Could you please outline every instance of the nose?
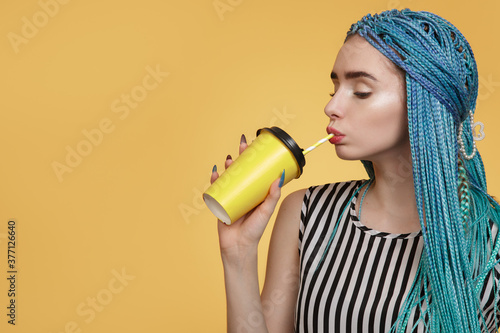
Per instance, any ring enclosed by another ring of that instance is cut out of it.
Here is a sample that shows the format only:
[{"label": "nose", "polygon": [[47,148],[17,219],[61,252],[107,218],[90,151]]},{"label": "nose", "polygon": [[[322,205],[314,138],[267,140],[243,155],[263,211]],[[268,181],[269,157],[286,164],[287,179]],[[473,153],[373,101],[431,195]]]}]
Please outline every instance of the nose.
[{"label": "nose", "polygon": [[335,119],[343,117],[343,113],[341,110],[341,106],[339,102],[339,97],[337,92],[330,100],[325,107],[324,111],[325,113],[330,119],[335,120]]}]

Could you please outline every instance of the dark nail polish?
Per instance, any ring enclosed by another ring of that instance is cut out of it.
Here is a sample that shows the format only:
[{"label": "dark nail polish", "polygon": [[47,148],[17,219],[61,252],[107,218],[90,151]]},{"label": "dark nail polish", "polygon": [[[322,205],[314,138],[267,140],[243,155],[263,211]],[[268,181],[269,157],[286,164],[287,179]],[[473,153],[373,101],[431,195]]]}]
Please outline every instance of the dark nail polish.
[{"label": "dark nail polish", "polygon": [[217,172],[217,167],[218,166],[214,165],[212,170],[212,174],[213,173]]},{"label": "dark nail polish", "polygon": [[244,134],[243,133],[240,140],[240,144],[244,144],[242,143],[246,144],[247,142],[246,138]]},{"label": "dark nail polish", "polygon": [[231,155],[227,155],[226,160],[232,160],[232,159]]},{"label": "dark nail polish", "polygon": [[283,186],[285,177],[285,170],[283,170],[279,183],[279,187],[281,188]]}]

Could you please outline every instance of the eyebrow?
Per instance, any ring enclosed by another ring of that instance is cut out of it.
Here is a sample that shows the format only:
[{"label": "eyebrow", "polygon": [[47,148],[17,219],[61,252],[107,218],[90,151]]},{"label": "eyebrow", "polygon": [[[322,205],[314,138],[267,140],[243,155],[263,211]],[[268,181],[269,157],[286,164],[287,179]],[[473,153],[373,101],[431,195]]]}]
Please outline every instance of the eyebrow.
[{"label": "eyebrow", "polygon": [[[378,82],[378,80],[372,75],[366,72],[362,71],[351,71],[345,73],[345,78],[348,79],[354,79],[364,77],[372,80]],[[338,79],[338,75],[334,72],[332,71],[330,77],[331,75],[331,79]]]}]

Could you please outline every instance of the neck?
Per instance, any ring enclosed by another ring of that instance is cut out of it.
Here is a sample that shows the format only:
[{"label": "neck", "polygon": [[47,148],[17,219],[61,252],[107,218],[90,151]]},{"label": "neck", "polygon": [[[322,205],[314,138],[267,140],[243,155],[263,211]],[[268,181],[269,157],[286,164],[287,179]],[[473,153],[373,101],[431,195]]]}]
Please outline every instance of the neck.
[{"label": "neck", "polygon": [[373,162],[373,166],[375,175],[375,180],[369,190],[363,203],[363,223],[369,227],[380,231],[384,231],[394,233],[407,233],[417,231],[421,229],[417,211],[412,172],[411,153],[409,149],[405,154],[400,154],[395,158],[386,158]]}]

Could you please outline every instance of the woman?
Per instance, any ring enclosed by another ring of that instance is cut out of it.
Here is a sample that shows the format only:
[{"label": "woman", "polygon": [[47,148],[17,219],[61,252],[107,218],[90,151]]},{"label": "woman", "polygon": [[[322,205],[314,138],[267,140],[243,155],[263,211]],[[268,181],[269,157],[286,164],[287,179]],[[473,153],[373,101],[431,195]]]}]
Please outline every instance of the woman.
[{"label": "woman", "polygon": [[[339,157],[348,160],[362,160],[370,180],[345,182],[315,186],[292,193],[282,203],[272,233],[264,288],[260,296],[257,269],[257,244],[280,197],[280,179],[274,182],[265,201],[254,210],[230,226],[219,223],[219,237],[226,284],[228,327],[229,332],[442,332],[496,332],[500,325],[500,272],[499,205],[487,192],[483,164],[474,142],[472,128],[478,85],[477,68],[471,48],[461,33],[447,21],[432,13],[391,10],[374,16],[368,15],[352,26],[334,64],[331,76],[335,91],[324,110],[330,121],[326,131],[336,135],[331,140]],[[240,152],[246,148],[246,140],[242,137]],[[211,181],[219,176],[215,167]],[[233,161],[228,157],[226,167]]]}]

